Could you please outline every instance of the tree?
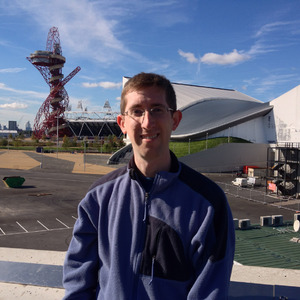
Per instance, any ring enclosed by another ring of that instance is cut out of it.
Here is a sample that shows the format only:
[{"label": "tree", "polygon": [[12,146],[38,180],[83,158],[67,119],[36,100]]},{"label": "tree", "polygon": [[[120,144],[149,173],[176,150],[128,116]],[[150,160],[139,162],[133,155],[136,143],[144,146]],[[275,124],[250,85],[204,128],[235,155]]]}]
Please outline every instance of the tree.
[{"label": "tree", "polygon": [[118,139],[118,147],[121,148],[125,146],[125,142],[123,141],[123,137],[122,137]]},{"label": "tree", "polygon": [[71,146],[70,140],[68,136],[64,135],[63,140],[62,148],[63,147],[64,148],[66,148]]},{"label": "tree", "polygon": [[31,136],[31,140],[33,141],[35,145],[38,145],[39,144],[39,140],[33,133]]},{"label": "tree", "polygon": [[72,145],[73,147],[77,147],[77,143],[78,139],[77,136],[74,136]]},{"label": "tree", "polygon": [[5,138],[1,138],[0,140],[0,144],[1,146],[5,146],[5,148],[8,144],[8,140]]},{"label": "tree", "polygon": [[24,132],[22,131],[21,130],[18,134],[17,138],[22,141],[23,139],[24,141]]}]

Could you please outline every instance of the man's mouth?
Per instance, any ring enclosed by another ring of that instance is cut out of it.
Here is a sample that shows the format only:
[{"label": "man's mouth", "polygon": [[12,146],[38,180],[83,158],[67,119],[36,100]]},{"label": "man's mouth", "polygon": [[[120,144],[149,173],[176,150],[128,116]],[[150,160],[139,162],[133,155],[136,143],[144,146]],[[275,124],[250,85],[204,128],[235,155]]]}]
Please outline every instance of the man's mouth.
[{"label": "man's mouth", "polygon": [[155,134],[153,135],[143,135],[141,136],[143,140],[144,139],[154,139],[159,136],[157,135],[159,134]]}]

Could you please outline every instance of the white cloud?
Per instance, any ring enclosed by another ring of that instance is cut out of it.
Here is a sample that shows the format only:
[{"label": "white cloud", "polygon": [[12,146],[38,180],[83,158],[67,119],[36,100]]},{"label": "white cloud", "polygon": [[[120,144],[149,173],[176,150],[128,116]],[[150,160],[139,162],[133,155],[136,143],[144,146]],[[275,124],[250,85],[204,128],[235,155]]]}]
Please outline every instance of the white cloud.
[{"label": "white cloud", "polygon": [[[283,71],[280,70],[276,70],[278,74],[266,74],[264,78],[259,77],[255,77],[243,80],[244,84],[242,87],[243,90],[250,90],[258,96],[264,95],[267,93],[271,95],[276,89],[278,87],[295,82],[295,86],[299,80],[299,76],[296,74],[291,73],[289,74],[279,74]],[[274,98],[273,96],[269,97],[268,101],[269,100],[275,99]]]},{"label": "white cloud", "polygon": [[263,25],[260,29],[256,32],[255,37],[260,37],[273,31],[278,29],[278,27],[280,27],[285,24],[287,23],[279,22],[273,22],[275,23],[271,23]]},{"label": "white cloud", "polygon": [[0,82],[0,90],[2,90],[18,94],[24,94],[22,95],[28,97],[28,96],[40,99],[41,98],[47,99],[45,98],[49,95],[45,93],[34,92],[36,91],[30,91],[20,90],[9,87],[5,84]]},{"label": "white cloud", "polygon": [[208,53],[204,54],[201,58],[201,62],[205,64],[209,64],[226,65],[231,65],[239,63],[250,59],[250,56],[247,54],[242,52],[238,52],[235,48],[232,52],[228,53],[220,54],[212,53]]},{"label": "white cloud", "polygon": [[250,55],[241,51],[237,51],[235,48],[232,52],[223,54],[209,53],[204,54],[200,59],[196,58],[195,54],[190,52],[183,52],[182,50],[178,50],[179,55],[183,57],[190,63],[195,63],[195,64],[200,62],[205,64],[218,65],[233,65],[250,59],[251,57]]},{"label": "white cloud", "polygon": [[298,78],[299,77],[295,74],[282,74],[278,75],[274,74],[270,74],[270,75],[261,80],[260,81],[255,90],[257,93],[262,94],[273,89],[274,87],[279,86],[285,83],[289,83],[294,80]]},{"label": "white cloud", "polygon": [[118,89],[122,87],[122,82],[115,83],[113,82],[106,81],[104,82],[92,83],[84,82],[82,85],[83,87],[88,88],[92,88],[101,87],[105,89]]},{"label": "white cloud", "polygon": [[[275,22],[266,24],[260,27],[254,36],[256,40],[255,40],[253,44],[248,51],[239,51],[236,49],[234,49],[229,53],[220,54],[211,52],[205,54],[199,59],[197,59],[194,53],[188,52],[183,52],[182,50],[178,50],[179,55],[183,57],[190,63],[196,63],[200,62],[205,64],[216,65],[234,65],[248,60],[258,55],[272,52],[276,51],[278,47],[287,47],[293,45],[293,41],[287,39],[291,35],[299,35],[300,31],[299,30],[300,21],[296,21],[280,22]],[[269,35],[274,32],[278,32],[276,34],[277,39],[274,38],[272,34],[272,40],[270,40]]]},{"label": "white cloud", "polygon": [[257,39],[253,45],[247,53],[253,56],[259,54],[263,54],[276,51],[280,48],[285,47],[292,47],[296,44],[298,44],[298,37],[297,37],[300,33],[299,27],[300,23],[299,19],[294,21],[290,21],[282,22],[281,21],[269,23],[262,26],[259,29],[253,36]]},{"label": "white cloud", "polygon": [[292,21],[282,22],[278,21],[280,22],[275,22],[266,24],[264,25],[256,32],[255,37],[261,37],[266,35],[272,32],[277,31],[293,31],[293,29],[295,29],[299,28],[299,21]]},{"label": "white cloud", "polygon": [[14,102],[15,103],[12,103],[0,104],[0,108],[7,109],[25,109],[29,106],[27,104]]},{"label": "white cloud", "polygon": [[62,50],[67,49],[69,53],[73,53],[79,56],[106,64],[116,63],[126,56],[133,58],[139,55],[128,49],[119,37],[126,29],[121,23],[122,13],[122,3],[114,3],[110,4],[102,1],[101,2],[84,0],[63,1],[59,0],[45,1],[33,0],[25,2],[20,0],[11,1],[14,3],[14,10],[19,9],[28,13],[44,33],[45,37],[48,30],[54,25],[58,27],[62,44]]},{"label": "white cloud", "polygon": [[27,69],[25,68],[6,68],[4,69],[0,69],[0,73],[18,73],[23,71]]},{"label": "white cloud", "polygon": [[185,52],[179,49],[178,51],[179,55],[186,59],[189,63],[198,63],[199,61],[195,56],[193,53],[189,52]]},{"label": "white cloud", "polygon": [[263,54],[275,51],[274,49],[274,45],[263,43],[261,41],[257,41],[253,46],[252,45],[249,51],[248,50],[248,55],[252,56],[251,57],[261,54]]},{"label": "white cloud", "polygon": [[155,60],[149,59],[142,52],[132,45],[131,41],[133,35],[131,27],[132,23],[137,19],[135,23],[137,25],[142,15],[144,22],[150,23],[149,27],[169,27],[179,23],[185,23],[189,21],[184,10],[179,8],[186,5],[177,0],[151,1],[152,0],[139,1],[133,0],[128,3],[120,0],[103,1],[85,0],[76,0],[68,1],[54,0],[50,1],[32,0],[28,1],[18,0],[0,1],[0,11],[6,15],[15,15],[16,19],[20,16],[30,17],[31,24],[36,28],[35,37],[29,35],[29,39],[37,43],[31,51],[38,49],[43,50],[48,31],[53,25],[59,29],[62,51],[70,59],[72,56],[79,60],[82,59],[96,63],[101,63],[101,67],[106,68],[112,65],[119,65],[127,71],[129,67],[123,67],[124,64],[134,65],[132,61],[142,64],[144,70],[160,64]]}]

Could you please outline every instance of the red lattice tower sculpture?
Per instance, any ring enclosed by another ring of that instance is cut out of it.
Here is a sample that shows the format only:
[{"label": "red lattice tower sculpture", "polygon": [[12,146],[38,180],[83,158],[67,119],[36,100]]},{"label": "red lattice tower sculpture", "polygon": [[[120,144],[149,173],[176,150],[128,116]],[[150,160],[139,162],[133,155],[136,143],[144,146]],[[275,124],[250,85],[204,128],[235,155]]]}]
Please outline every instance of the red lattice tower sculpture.
[{"label": "red lattice tower sculpture", "polygon": [[80,67],[75,68],[68,76],[63,79],[62,69],[66,60],[62,53],[59,35],[58,28],[52,27],[49,31],[47,40],[46,49],[45,51],[38,50],[31,54],[27,58],[39,71],[48,85],[50,86],[50,93],[40,108],[35,118],[33,131],[36,138],[40,139],[43,135],[50,136],[56,135],[61,136],[65,135],[70,136],[71,132],[66,122],[64,113],[69,104],[69,98],[64,86],[64,85],[80,71]]}]

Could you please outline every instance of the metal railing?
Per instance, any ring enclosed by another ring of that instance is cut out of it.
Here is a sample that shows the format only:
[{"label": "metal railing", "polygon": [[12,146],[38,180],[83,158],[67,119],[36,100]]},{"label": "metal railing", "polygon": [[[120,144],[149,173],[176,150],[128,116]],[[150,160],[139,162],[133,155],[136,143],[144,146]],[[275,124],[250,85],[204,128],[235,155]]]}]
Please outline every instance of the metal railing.
[{"label": "metal railing", "polygon": [[274,194],[268,194],[260,189],[256,189],[255,187],[244,187],[236,186],[230,183],[218,182],[217,180],[216,182],[223,190],[226,194],[235,197],[258,203],[271,205],[292,211],[300,211],[300,199],[296,199],[291,197],[285,197]]}]

